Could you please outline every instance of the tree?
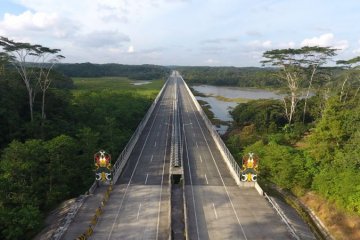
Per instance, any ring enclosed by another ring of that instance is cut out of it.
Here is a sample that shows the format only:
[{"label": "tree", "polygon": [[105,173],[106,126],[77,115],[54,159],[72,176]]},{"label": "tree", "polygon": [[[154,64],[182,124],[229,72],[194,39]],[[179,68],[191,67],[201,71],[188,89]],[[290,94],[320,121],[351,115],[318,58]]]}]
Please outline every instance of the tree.
[{"label": "tree", "polygon": [[290,92],[290,96],[283,99],[285,114],[288,121],[289,125],[291,125],[296,110],[296,106],[299,100],[299,87],[300,83],[304,78],[305,71],[301,65],[301,63],[297,57],[304,52],[300,49],[292,49],[278,49],[267,51],[263,53],[263,58],[266,59],[260,62],[264,64],[270,64],[271,66],[280,67],[279,77],[287,82],[287,86]]},{"label": "tree", "polygon": [[0,52],[0,76],[1,76],[5,74],[5,69],[6,65],[10,63],[11,57],[12,56],[10,56],[5,52]]},{"label": "tree", "polygon": [[359,84],[354,94],[355,99],[360,89],[360,56],[357,57],[347,60],[340,60],[336,62],[336,64],[341,65],[346,70],[345,77],[343,83],[341,87],[340,97],[340,101],[345,101],[346,99],[347,94],[345,94],[345,87],[349,80],[355,81]]},{"label": "tree", "polygon": [[309,46],[303,46],[305,47],[294,49],[277,49],[265,52],[263,56],[266,60],[261,61],[264,64],[269,64],[281,68],[280,74],[280,78],[287,80],[287,85],[290,91],[290,105],[284,97],[285,112],[290,124],[291,124],[299,98],[299,87],[300,83],[305,82],[307,74],[305,73],[310,73],[307,90],[304,102],[303,121],[304,123],[307,106],[307,99],[309,96],[315,75],[319,67],[327,63],[331,57],[335,56],[337,49],[329,47]]},{"label": "tree", "polygon": [[[44,121],[46,117],[45,112],[45,98],[46,92],[50,86],[52,82],[52,78],[49,78],[50,73],[56,63],[58,63],[61,59],[65,58],[65,57],[57,53],[61,51],[60,49],[52,49],[45,47],[38,47],[37,50],[37,55],[40,59],[39,69],[38,84],[42,92],[42,96],[41,117]],[[56,55],[54,57],[54,54],[58,54]]]},{"label": "tree", "polygon": [[37,63],[42,60],[44,61],[47,60],[50,55],[56,54],[61,50],[57,49],[51,49],[37,44],[33,45],[29,43],[16,42],[5,37],[0,37],[0,45],[10,57],[9,59],[20,75],[26,87],[28,94],[28,100],[30,112],[30,118],[32,122],[34,120],[33,105],[35,98],[38,84],[42,90],[44,95],[50,84],[47,78],[53,66],[51,61],[58,60],[64,56],[58,55],[53,58],[50,58],[50,67],[46,72],[44,67],[40,67],[40,73],[38,79],[34,76],[36,68],[35,68]]},{"label": "tree", "polygon": [[301,61],[304,66],[310,70],[310,76],[306,94],[304,101],[303,119],[303,123],[305,122],[305,118],[307,107],[307,100],[309,96],[314,78],[315,75],[319,67],[325,64],[329,61],[331,57],[335,56],[336,54],[337,49],[336,49],[329,47],[309,46],[301,47],[303,60]]}]

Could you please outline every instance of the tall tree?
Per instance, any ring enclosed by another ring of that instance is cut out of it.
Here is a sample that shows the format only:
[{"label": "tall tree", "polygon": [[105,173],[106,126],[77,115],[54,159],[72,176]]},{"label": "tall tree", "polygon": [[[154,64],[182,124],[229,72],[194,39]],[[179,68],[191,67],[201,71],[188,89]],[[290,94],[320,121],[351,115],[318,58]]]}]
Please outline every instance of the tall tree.
[{"label": "tall tree", "polygon": [[12,58],[12,63],[20,75],[26,87],[28,94],[28,99],[30,114],[31,121],[33,121],[33,105],[35,93],[34,88],[35,88],[33,79],[31,78],[32,72],[28,67],[30,62],[35,62],[34,54],[36,54],[36,46],[32,45],[28,43],[16,42],[5,37],[0,37],[0,44],[3,48]]},{"label": "tall tree", "polygon": [[301,63],[304,67],[308,69],[310,73],[310,76],[308,80],[308,85],[306,95],[304,100],[303,121],[304,122],[305,122],[305,118],[307,107],[307,100],[309,96],[312,86],[314,78],[316,73],[319,68],[320,67],[325,64],[330,60],[332,59],[330,58],[336,55],[336,52],[338,50],[330,47],[310,46],[309,46],[305,46],[301,48],[302,53],[300,55],[299,63]]},{"label": "tall tree", "polygon": [[[33,105],[36,94],[39,86],[43,92],[43,96],[45,97],[45,91],[49,88],[51,81],[49,83],[49,74],[56,60],[63,58],[63,56],[59,55],[49,58],[60,51],[59,49],[51,49],[37,44],[35,45],[29,43],[17,42],[1,36],[0,39],[0,45],[4,50],[10,57],[9,59],[20,75],[26,87],[28,94],[28,100],[29,104],[30,116],[31,121],[34,121]],[[42,61],[40,64],[39,78],[35,76],[35,73],[40,61]],[[50,67],[46,69],[44,63],[49,59]],[[46,103],[44,99],[43,104]],[[45,113],[42,115],[45,116]]]},{"label": "tall tree", "polygon": [[50,86],[52,82],[53,78],[49,78],[51,71],[56,63],[58,63],[61,59],[65,58],[63,55],[57,54],[62,50],[58,49],[52,49],[45,47],[39,47],[36,49],[37,53],[36,53],[40,60],[38,66],[39,69],[38,82],[37,82],[41,90],[42,94],[42,95],[41,117],[43,121],[46,117],[45,112],[45,100],[46,92]]},{"label": "tall tree", "polygon": [[296,106],[299,100],[300,95],[299,90],[299,86],[301,82],[304,78],[305,71],[301,65],[301,61],[296,57],[303,53],[301,49],[292,49],[278,49],[267,51],[263,53],[263,58],[266,59],[260,62],[264,65],[269,64],[272,66],[279,67],[280,69],[278,76],[282,79],[286,81],[289,91],[289,96],[283,98],[284,107],[285,111],[285,115],[288,120],[288,123],[291,124],[296,110]]},{"label": "tall tree", "polygon": [[358,85],[356,90],[354,94],[354,98],[356,97],[360,89],[360,56],[347,60],[340,60],[336,62],[336,64],[341,65],[346,71],[343,83],[342,83],[340,95],[340,101],[345,101],[346,99],[347,93],[345,93],[345,88],[348,82],[357,83]]},{"label": "tall tree", "polygon": [[307,90],[304,102],[303,121],[305,121],[305,117],[307,105],[307,99],[309,96],[316,73],[318,71],[319,67],[327,63],[336,53],[337,49],[329,47],[311,46],[303,46],[305,47],[294,49],[278,49],[267,51],[263,54],[264,59],[261,63],[266,64],[270,64],[273,66],[280,67],[281,69],[279,76],[287,81],[287,84],[290,91],[289,103],[287,103],[286,97],[284,100],[286,115],[289,121],[289,124],[291,124],[293,116],[296,110],[296,106],[299,99],[299,83],[307,81]]}]

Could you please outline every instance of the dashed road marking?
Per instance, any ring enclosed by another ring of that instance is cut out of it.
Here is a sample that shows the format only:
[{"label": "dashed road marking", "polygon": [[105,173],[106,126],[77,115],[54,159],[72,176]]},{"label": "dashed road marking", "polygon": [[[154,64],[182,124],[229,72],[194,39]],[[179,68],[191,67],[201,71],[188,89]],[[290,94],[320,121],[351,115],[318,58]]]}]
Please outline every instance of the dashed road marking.
[{"label": "dashed road marking", "polygon": [[148,173],[147,173],[145,181],[145,186],[147,183],[148,177]]},{"label": "dashed road marking", "polygon": [[140,212],[142,204],[140,202],[137,214],[137,221],[139,218]]},{"label": "dashed road marking", "polygon": [[213,206],[214,211],[215,215],[216,220],[218,217],[216,209],[214,203],[212,204]]}]

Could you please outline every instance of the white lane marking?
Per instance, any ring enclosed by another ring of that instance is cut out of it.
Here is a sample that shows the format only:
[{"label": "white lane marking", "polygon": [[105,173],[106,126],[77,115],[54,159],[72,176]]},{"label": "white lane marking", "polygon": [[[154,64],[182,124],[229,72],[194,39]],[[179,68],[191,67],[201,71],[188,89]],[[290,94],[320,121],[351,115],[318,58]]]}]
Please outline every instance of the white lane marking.
[{"label": "white lane marking", "polygon": [[201,164],[203,161],[201,155],[200,158]]},{"label": "white lane marking", "polygon": [[199,146],[197,142],[196,143],[197,148],[199,148]]},{"label": "white lane marking", "polygon": [[[163,166],[162,173],[161,184],[159,200],[158,215],[157,227],[156,234],[156,239],[158,239],[159,230],[160,218],[161,207],[162,197],[162,192],[164,179],[165,167],[167,151],[168,141],[168,137],[170,125],[168,125],[166,136],[165,150],[164,155]],[[169,122],[170,120],[171,114],[169,114]]]},{"label": "white lane marking", "polygon": [[216,209],[214,203],[212,203],[215,215],[216,220],[218,217]]},{"label": "white lane marking", "polygon": [[153,157],[154,157],[152,154],[150,161],[151,163],[153,161]]},{"label": "white lane marking", "polygon": [[159,132],[157,132],[157,138],[159,136]]},{"label": "white lane marking", "polygon": [[206,174],[204,175],[205,177],[207,185],[208,183],[209,185],[208,180]]},{"label": "white lane marking", "polygon": [[193,107],[193,103],[194,104],[189,98],[190,98],[187,93],[187,98],[189,102],[190,100],[190,105],[195,116],[197,122],[207,146],[210,154],[212,158],[216,168],[221,180],[230,203],[239,225],[246,240],[247,240],[247,238],[244,230],[239,218],[237,214],[229,193],[226,186],[224,181],[221,175],[220,171],[213,155],[210,147],[206,138],[203,130],[198,119],[197,113],[196,112]]},{"label": "white lane marking", "polygon": [[157,142],[155,140],[154,147],[158,146],[157,145]]},{"label": "white lane marking", "polygon": [[[152,129],[154,125],[156,119],[160,110],[160,107],[158,108],[152,123],[150,127],[150,129],[148,133],[139,155],[136,163],[132,173],[129,181],[127,185],[123,196],[119,206],[113,223],[107,239],[108,240],[110,239],[115,226],[115,224],[118,218],[126,195],[137,167],[144,150]],[[160,104],[163,100],[163,98],[162,98]]]},{"label": "white lane marking", "polygon": [[140,202],[137,214],[137,221],[139,219],[140,211],[142,205],[141,204]]},{"label": "white lane marking", "polygon": [[[200,239],[199,235],[198,222],[196,211],[196,207],[194,194],[194,190],[192,180],[191,169],[189,160],[189,156],[187,144],[187,140],[185,132],[185,128],[184,131],[184,141],[186,153],[188,166],[190,182],[192,194],[192,200],[194,209],[195,223],[196,227],[197,237],[198,240]],[[185,117],[182,116],[183,119],[184,118]],[[183,120],[184,123],[184,119]]]},{"label": "white lane marking", "polygon": [[147,173],[145,181],[145,186],[147,183],[148,177],[148,173]]},{"label": "white lane marking", "polygon": [[194,132],[193,135],[194,139],[196,137]]}]

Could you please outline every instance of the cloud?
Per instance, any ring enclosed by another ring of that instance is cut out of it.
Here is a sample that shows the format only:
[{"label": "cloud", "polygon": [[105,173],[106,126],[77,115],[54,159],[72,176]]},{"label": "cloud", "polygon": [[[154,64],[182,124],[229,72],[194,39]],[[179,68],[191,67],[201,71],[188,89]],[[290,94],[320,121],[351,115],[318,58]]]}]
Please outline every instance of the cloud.
[{"label": "cloud", "polygon": [[129,53],[133,53],[134,51],[134,47],[131,45],[130,45],[127,51]]},{"label": "cloud", "polygon": [[54,13],[50,13],[38,12],[34,13],[28,10],[23,13],[19,15],[13,15],[5,12],[4,19],[1,24],[6,28],[8,29],[15,30],[25,30],[43,31],[57,24],[59,20],[58,16]]},{"label": "cloud", "polygon": [[[358,48],[353,50],[352,53],[355,54],[359,55],[360,53],[360,47]],[[360,45],[360,40],[358,40],[358,45]]]},{"label": "cloud", "polygon": [[211,65],[216,64],[220,63],[218,62],[220,61],[210,58],[205,61],[206,63]]},{"label": "cloud", "polygon": [[268,40],[264,41],[256,40],[249,42],[247,45],[252,48],[255,49],[268,49],[272,47],[272,41]]},{"label": "cloud", "polygon": [[215,38],[213,39],[209,39],[202,41],[202,43],[207,44],[214,44],[229,43],[233,43],[238,42],[238,39],[236,38]]},{"label": "cloud", "polygon": [[64,38],[69,36],[75,33],[78,27],[75,23],[66,18],[61,18],[57,13],[35,12],[28,10],[18,15],[11,14],[6,12],[3,19],[0,23],[0,33],[7,36],[12,37],[24,39],[24,35],[28,39],[30,35],[34,35],[40,36],[37,34],[47,35],[51,35],[57,38]]},{"label": "cloud", "polygon": [[301,46],[312,46],[329,47],[333,47],[337,49],[344,50],[348,48],[349,46],[348,41],[346,40],[335,40],[335,37],[333,33],[325,33],[327,34],[323,34],[317,37],[309,38],[304,39],[301,43]]},{"label": "cloud", "polygon": [[95,31],[88,33],[77,37],[77,44],[82,46],[83,47],[93,47],[97,48],[110,47],[117,47],[122,46],[124,42],[129,42],[130,40],[129,36],[126,35],[122,33],[115,31]]},{"label": "cloud", "polygon": [[217,54],[224,51],[227,48],[220,46],[204,46],[206,47],[201,47],[201,51],[209,54]]},{"label": "cloud", "polygon": [[249,30],[250,31],[246,31],[246,35],[253,37],[261,37],[262,35],[263,34],[257,31]]}]

